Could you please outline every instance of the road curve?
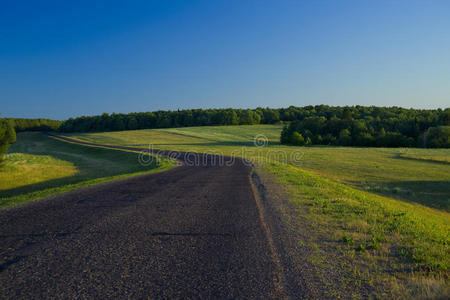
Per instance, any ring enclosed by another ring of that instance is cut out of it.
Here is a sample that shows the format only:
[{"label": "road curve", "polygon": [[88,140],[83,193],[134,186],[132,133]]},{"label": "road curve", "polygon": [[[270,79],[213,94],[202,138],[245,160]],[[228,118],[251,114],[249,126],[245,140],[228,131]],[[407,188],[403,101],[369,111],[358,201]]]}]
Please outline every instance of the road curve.
[{"label": "road curve", "polygon": [[[0,298],[233,298],[281,298],[285,297],[280,277],[280,271],[265,229],[250,181],[251,168],[238,159],[227,165],[220,165],[209,160],[196,166],[185,164],[169,171],[124,179],[73,191],[39,201],[0,211]],[[182,161],[199,159],[200,154],[178,152],[178,158]],[[136,150],[136,148],[116,147]]]}]

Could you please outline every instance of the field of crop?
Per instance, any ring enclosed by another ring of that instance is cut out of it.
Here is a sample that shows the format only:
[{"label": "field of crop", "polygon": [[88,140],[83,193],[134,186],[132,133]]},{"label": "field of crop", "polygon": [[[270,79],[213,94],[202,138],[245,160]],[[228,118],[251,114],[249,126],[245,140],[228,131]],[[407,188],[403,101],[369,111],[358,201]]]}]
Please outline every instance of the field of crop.
[{"label": "field of crop", "polygon": [[89,147],[66,143],[40,133],[20,133],[15,144],[9,150],[4,165],[0,170],[0,208],[3,208],[39,199],[48,196],[86,186],[134,175],[168,169],[174,164],[163,158],[159,159],[160,165],[141,166],[138,162],[136,153],[107,149]]},{"label": "field of crop", "polygon": [[[450,263],[450,188],[450,149],[362,148],[324,147],[292,147],[279,145],[277,141],[282,126],[250,126],[202,127],[83,134],[70,136],[87,141],[116,145],[153,144],[155,148],[163,149],[230,154],[247,157],[257,163],[257,172],[271,178],[280,184],[289,197],[289,203],[295,206],[295,219],[290,221],[296,229],[306,240],[299,239],[298,244],[309,254],[306,261],[325,285],[337,287],[331,296],[338,297],[343,289],[354,289],[356,293],[365,290],[375,290],[378,297],[387,291],[400,297],[412,296],[425,298],[450,293],[448,278]],[[253,146],[253,136],[266,135],[270,143],[266,148]],[[355,293],[355,298],[365,295]]]}]

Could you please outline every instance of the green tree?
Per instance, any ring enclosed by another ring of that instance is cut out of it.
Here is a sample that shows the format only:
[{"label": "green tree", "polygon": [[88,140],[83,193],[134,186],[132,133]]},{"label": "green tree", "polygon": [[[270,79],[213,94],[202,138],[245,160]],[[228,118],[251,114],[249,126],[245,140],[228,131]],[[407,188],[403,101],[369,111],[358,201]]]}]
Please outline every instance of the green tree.
[{"label": "green tree", "polygon": [[111,117],[113,118],[111,126],[113,128],[111,128],[112,130],[121,131],[126,129],[125,124],[121,115],[114,115],[114,113]]},{"label": "green tree", "polygon": [[450,148],[450,126],[439,126],[435,127],[430,127],[425,134],[426,139],[425,141],[425,145],[426,147],[435,148]]},{"label": "green tree", "polygon": [[276,123],[280,121],[280,115],[278,111],[274,109],[267,108],[263,110],[263,123],[268,124],[272,124]]},{"label": "green tree", "polygon": [[339,145],[346,146],[350,145],[352,140],[351,137],[350,131],[348,129],[344,129],[339,132],[339,137],[338,141]]},{"label": "green tree", "polygon": [[242,125],[248,125],[259,124],[261,120],[261,116],[257,113],[251,110],[247,109],[242,111],[239,118],[239,124]]},{"label": "green tree", "polygon": [[350,108],[349,107],[345,107],[342,114],[342,119],[347,120],[351,120],[352,118],[352,112]]},{"label": "green tree", "polygon": [[127,126],[128,130],[134,130],[138,128],[138,122],[136,118],[136,117],[133,116],[128,119]]},{"label": "green tree", "polygon": [[8,149],[10,145],[16,141],[16,134],[13,126],[10,121],[6,120],[0,120],[0,162],[2,162],[4,158],[4,155]]},{"label": "green tree", "polygon": [[290,143],[294,145],[300,145],[298,146],[305,145],[305,140],[303,136],[299,133],[298,132],[294,132],[291,134]]}]

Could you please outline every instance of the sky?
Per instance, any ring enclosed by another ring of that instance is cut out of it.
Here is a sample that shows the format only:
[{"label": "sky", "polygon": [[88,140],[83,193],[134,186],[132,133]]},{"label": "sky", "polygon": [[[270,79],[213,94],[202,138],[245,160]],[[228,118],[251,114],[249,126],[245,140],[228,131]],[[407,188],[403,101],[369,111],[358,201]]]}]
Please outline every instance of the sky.
[{"label": "sky", "polygon": [[391,1],[260,0],[170,1],[102,1],[36,1],[0,0],[0,113],[2,117],[13,117],[65,119],[82,115],[200,108],[241,108],[302,106],[318,104],[396,106],[419,108],[445,108],[450,106],[450,1],[423,0]]}]

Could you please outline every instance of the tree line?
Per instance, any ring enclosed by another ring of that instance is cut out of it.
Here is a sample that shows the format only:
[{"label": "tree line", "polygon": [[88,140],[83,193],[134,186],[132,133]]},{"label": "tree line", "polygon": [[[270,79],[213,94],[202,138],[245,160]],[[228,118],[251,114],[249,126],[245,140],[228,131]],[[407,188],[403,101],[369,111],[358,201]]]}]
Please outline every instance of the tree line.
[{"label": "tree line", "polygon": [[357,107],[336,107],[309,109],[309,113],[304,114],[284,127],[281,136],[281,142],[285,144],[300,145],[330,145],[376,147],[417,147],[450,148],[450,109],[425,110],[407,109],[394,107],[390,108],[380,107]]},{"label": "tree line", "polygon": [[6,118],[6,120],[10,122],[14,128],[16,132],[33,131],[57,131],[60,127],[63,122],[62,121],[47,119],[39,118],[35,119],[15,118]]},{"label": "tree line", "polygon": [[33,130],[38,131],[85,132],[114,131],[195,126],[245,125],[262,124],[286,124],[281,135],[281,142],[285,144],[300,145],[329,145],[395,147],[449,147],[450,108],[428,110],[399,108],[401,107],[349,106],[342,107],[323,105],[281,108],[277,109],[267,108],[245,109],[194,109],[171,111],[159,111],[123,114],[107,113],[95,116],[83,116],[62,121],[43,119],[5,119],[10,122],[17,132]]},{"label": "tree line", "polygon": [[191,110],[167,111],[162,111],[122,114],[110,114],[106,113],[96,116],[84,116],[76,118],[71,118],[63,122],[59,129],[62,132],[81,132],[104,131],[114,131],[144,129],[184,127],[191,126],[249,125],[265,123],[274,123],[280,121],[277,113],[273,116],[264,109],[259,110],[241,109],[193,109]]},{"label": "tree line", "polygon": [[0,163],[4,160],[4,155],[8,149],[10,145],[16,141],[16,132],[33,131],[57,131],[60,127],[63,122],[61,121],[40,118],[38,119],[12,118],[4,118],[0,120]]},{"label": "tree line", "polygon": [[5,119],[0,119],[0,163],[3,162],[4,155],[8,149],[10,145],[16,141],[16,134],[12,123],[9,121]]}]

